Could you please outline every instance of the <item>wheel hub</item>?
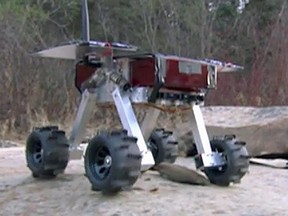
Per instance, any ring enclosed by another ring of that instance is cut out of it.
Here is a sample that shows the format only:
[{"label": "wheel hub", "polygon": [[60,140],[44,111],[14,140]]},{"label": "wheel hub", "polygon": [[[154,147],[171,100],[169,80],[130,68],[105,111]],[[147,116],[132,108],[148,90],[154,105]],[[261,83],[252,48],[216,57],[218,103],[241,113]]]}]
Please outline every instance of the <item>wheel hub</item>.
[{"label": "wheel hub", "polygon": [[35,145],[34,143],[33,153],[32,153],[34,161],[34,163],[39,164],[41,164],[43,160],[43,149],[41,143],[36,143]]},{"label": "wheel hub", "polygon": [[100,179],[105,179],[109,173],[110,169],[112,165],[112,158],[109,151],[106,147],[102,146],[100,146],[97,151],[94,164],[94,169],[96,173],[95,173],[98,177]]},{"label": "wheel hub", "polygon": [[109,155],[107,155],[104,160],[104,166],[107,168],[111,167],[112,163],[112,157]]}]

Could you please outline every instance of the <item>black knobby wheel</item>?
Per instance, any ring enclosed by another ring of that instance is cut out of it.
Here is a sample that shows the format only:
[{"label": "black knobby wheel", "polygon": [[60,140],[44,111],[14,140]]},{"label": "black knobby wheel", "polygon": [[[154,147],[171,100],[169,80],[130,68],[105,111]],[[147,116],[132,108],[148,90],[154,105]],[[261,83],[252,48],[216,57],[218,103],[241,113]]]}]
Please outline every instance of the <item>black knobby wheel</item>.
[{"label": "black knobby wheel", "polygon": [[63,172],[67,166],[69,159],[69,146],[68,141],[65,135],[65,132],[60,130],[56,126],[52,127],[35,128],[32,132],[28,137],[26,141],[26,148],[25,153],[27,165],[31,172],[33,177],[38,177],[47,178],[56,177],[58,174]]},{"label": "black knobby wheel", "polygon": [[94,137],[88,144],[85,154],[85,158],[84,160],[86,177],[87,177],[92,186],[92,190],[101,191],[104,193],[112,194],[118,192],[124,188],[131,186],[136,182],[141,170],[141,155],[137,143],[137,139],[127,135],[127,131],[116,131],[109,133],[102,133]]},{"label": "black knobby wheel", "polygon": [[153,155],[155,161],[155,165],[156,165],[162,162],[173,163],[176,161],[178,154],[178,144],[173,136],[171,131],[166,131],[163,129],[155,129],[152,133],[149,139],[148,143]]},{"label": "black knobby wheel", "polygon": [[210,144],[213,152],[221,153],[227,163],[221,167],[205,168],[204,171],[211,183],[222,186],[228,186],[232,183],[240,183],[243,176],[247,173],[249,165],[248,153],[245,146],[245,142],[237,141],[235,135],[227,135],[223,138],[215,138],[211,140]]}]

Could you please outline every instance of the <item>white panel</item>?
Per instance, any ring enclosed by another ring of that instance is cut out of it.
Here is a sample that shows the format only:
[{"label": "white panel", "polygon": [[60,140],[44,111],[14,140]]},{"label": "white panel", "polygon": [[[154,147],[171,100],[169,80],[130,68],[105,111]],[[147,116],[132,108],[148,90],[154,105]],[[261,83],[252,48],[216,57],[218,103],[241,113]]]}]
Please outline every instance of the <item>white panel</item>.
[{"label": "white panel", "polygon": [[178,69],[180,73],[191,74],[201,74],[202,72],[201,68],[201,64],[199,63],[192,62],[186,61],[179,61],[178,68]]}]

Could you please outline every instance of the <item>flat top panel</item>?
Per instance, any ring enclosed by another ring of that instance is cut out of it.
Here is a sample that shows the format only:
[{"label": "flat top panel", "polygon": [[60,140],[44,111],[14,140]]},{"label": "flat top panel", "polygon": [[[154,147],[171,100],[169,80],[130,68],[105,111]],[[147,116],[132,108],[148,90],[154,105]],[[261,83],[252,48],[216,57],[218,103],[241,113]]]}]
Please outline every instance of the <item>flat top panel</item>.
[{"label": "flat top panel", "polygon": [[[118,58],[124,57],[131,58],[136,58],[152,56],[168,60],[175,60],[180,62],[185,65],[181,68],[185,71],[184,69],[188,63],[189,68],[192,64],[195,70],[201,65],[212,65],[217,67],[218,72],[231,72],[238,71],[243,68],[243,67],[229,63],[226,63],[215,60],[208,59],[200,60],[170,55],[164,55],[159,53],[155,53],[140,52],[136,46],[129,45],[120,43],[110,43],[113,53],[113,57]],[[103,52],[107,50],[107,42],[91,41],[87,42],[79,41],[73,41],[54,47],[50,48],[34,53],[34,55],[41,57],[74,60],[85,57],[87,55],[93,55],[97,58],[100,58]]]},{"label": "flat top panel", "polygon": [[72,44],[70,45],[64,45],[56,47],[50,48],[40,51],[36,53],[33,54],[40,57],[52,58],[67,59],[71,60],[75,60],[76,58],[76,52],[77,46],[76,44]]},{"label": "flat top panel", "polygon": [[[107,43],[95,41],[83,42],[73,41],[75,42],[71,42],[54,47],[43,50],[36,53],[34,55],[42,57],[51,58],[66,59],[73,60],[84,57],[86,55],[95,55],[96,57],[100,57],[103,52],[107,49],[106,45]],[[129,45],[118,43],[111,43],[111,47],[113,51],[113,55],[115,56],[120,55],[124,55],[135,52],[137,51],[137,47]]]}]

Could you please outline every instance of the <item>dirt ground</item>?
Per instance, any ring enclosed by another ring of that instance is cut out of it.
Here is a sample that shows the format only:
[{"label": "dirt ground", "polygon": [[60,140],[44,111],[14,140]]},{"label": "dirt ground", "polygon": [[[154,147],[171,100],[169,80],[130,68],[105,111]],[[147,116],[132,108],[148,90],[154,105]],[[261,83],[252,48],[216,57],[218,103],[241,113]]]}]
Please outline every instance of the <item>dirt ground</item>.
[{"label": "dirt ground", "polygon": [[[0,150],[0,164],[1,170],[0,193],[0,212],[2,216],[19,215],[23,216],[42,215],[115,215],[121,215],[125,216],[134,215],[176,215],[226,215],[257,216],[288,215],[287,197],[288,186],[287,182],[288,176],[287,170],[251,165],[250,171],[242,180],[241,184],[232,186],[225,188],[214,186],[197,186],[178,184],[161,178],[158,174],[151,171],[141,176],[134,186],[134,190],[122,192],[114,197],[107,197],[98,192],[94,192],[90,190],[90,185],[84,175],[83,161],[74,161],[70,163],[65,173],[54,180],[44,181],[34,180],[31,176],[25,165],[24,152],[23,148],[12,148],[4,150]],[[179,158],[177,163],[193,168],[194,166],[192,159],[186,158]]]},{"label": "dirt ground", "polygon": [[[23,147],[0,148],[0,215],[6,216],[15,215],[27,216],[38,215],[88,215],[120,216],[139,215],[165,215],[169,216],[184,215],[190,216],[197,215],[214,215],[257,216],[288,215],[288,198],[287,194],[288,188],[288,174],[287,169],[278,169],[250,164],[249,172],[242,180],[241,184],[233,185],[229,187],[205,186],[196,186],[174,183],[160,177],[158,173],[150,171],[141,176],[130,191],[124,191],[113,197],[105,196],[98,192],[91,191],[89,182],[84,175],[83,161],[71,161],[64,174],[53,180],[36,180],[32,178],[26,165]],[[216,128],[228,127],[241,134],[238,128],[245,126],[257,125],[261,128],[266,128],[263,132],[277,140],[277,134],[272,133],[267,128],[275,127],[288,116],[288,107],[282,107],[265,109],[241,108],[220,108],[212,109],[206,108],[203,113],[207,124]],[[177,163],[194,169],[193,159],[179,157]],[[282,139],[287,138],[285,133],[288,129],[282,126]],[[214,115],[223,116],[223,122],[218,119]],[[256,140],[260,138],[264,135],[257,134]],[[230,114],[234,121],[227,118]],[[267,115],[260,115],[261,111]],[[185,127],[184,123],[178,126]]]}]

